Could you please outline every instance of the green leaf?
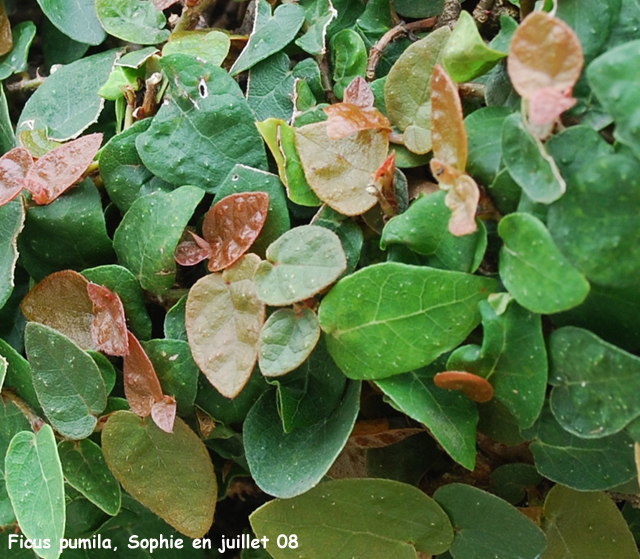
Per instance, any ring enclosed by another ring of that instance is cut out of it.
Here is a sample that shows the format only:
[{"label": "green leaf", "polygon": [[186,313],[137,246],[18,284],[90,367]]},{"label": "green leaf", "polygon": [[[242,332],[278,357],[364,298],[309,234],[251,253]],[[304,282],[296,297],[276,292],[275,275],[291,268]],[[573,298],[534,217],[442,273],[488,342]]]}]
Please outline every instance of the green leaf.
[{"label": "green leaf", "polygon": [[579,492],[556,484],[548,494],[544,504],[543,525],[547,540],[547,548],[542,559],[598,559],[604,557],[615,557],[619,559],[637,559],[640,555],[624,518],[614,502],[604,493],[591,493]]},{"label": "green leaf", "polygon": [[532,135],[523,122],[521,113],[515,113],[505,119],[502,130],[502,154],[503,160],[510,174],[515,181],[531,199],[537,202],[548,204],[555,201],[563,195],[566,189],[566,185],[558,170],[554,161],[547,153],[544,146]]},{"label": "green leaf", "polygon": [[268,305],[283,306],[309,298],[330,285],[342,274],[346,267],[346,258],[339,239],[336,234],[322,227],[307,225],[292,229],[280,237],[268,247],[266,254],[267,261],[261,262],[256,273],[256,287],[258,296]]},{"label": "green leaf", "polygon": [[139,340],[146,340],[151,338],[152,323],[146,308],[144,296],[140,284],[133,274],[127,269],[117,265],[106,265],[82,270],[82,275],[92,282],[106,287],[118,295],[122,301],[129,327]]},{"label": "green leaf", "polygon": [[29,21],[18,23],[12,30],[14,46],[10,52],[0,58],[0,80],[4,80],[13,74],[22,72],[27,69],[27,60],[30,47],[36,33],[36,27],[33,22]]},{"label": "green leaf", "polygon": [[518,302],[530,311],[545,314],[550,314],[570,309],[582,303],[588,294],[590,287],[583,275],[578,272],[557,248],[550,234],[542,222],[531,214],[523,213],[513,213],[502,219],[497,230],[505,243],[500,252],[500,274],[505,286]]},{"label": "green leaf", "polygon": [[2,153],[6,153],[16,146],[14,131],[12,122],[9,113],[8,103],[5,94],[4,87],[0,87],[0,150]]},{"label": "green leaf", "polygon": [[327,35],[331,37],[343,29],[353,26],[362,14],[365,8],[365,4],[363,0],[331,0],[338,13],[338,17],[332,21],[327,31]]},{"label": "green leaf", "polygon": [[[149,129],[138,136],[136,144],[139,155],[144,164],[151,172],[169,183],[181,185],[194,184],[214,194],[219,184],[237,163],[265,170],[267,166],[263,143],[255,127],[253,116],[238,85],[226,71],[210,63],[201,62],[196,58],[184,55],[170,55],[161,59],[162,68],[170,78],[169,95],[154,118]],[[183,145],[190,145],[190,150],[184,150]],[[198,142],[193,143],[193,138],[199,138]]]},{"label": "green leaf", "polygon": [[60,434],[71,439],[84,439],[93,432],[97,422],[96,416],[106,408],[106,388],[98,367],[91,357],[65,336],[46,326],[35,323],[28,323],[25,332],[25,347],[33,372],[33,383],[40,402],[48,418]]},{"label": "green leaf", "polygon": [[[398,559],[415,559],[418,552],[430,555],[447,551],[453,538],[450,521],[436,502],[415,487],[390,480],[349,479],[326,483],[294,499],[271,501],[253,513],[249,519],[257,537],[268,536],[267,550],[275,559],[291,559],[299,556],[301,552],[318,559],[328,559],[336,557],[349,557],[353,559],[384,559],[391,557]],[[279,534],[297,534],[300,549],[279,548],[276,544]]]},{"label": "green leaf", "polygon": [[449,455],[457,462],[469,470],[474,470],[476,455],[476,428],[478,421],[478,412],[475,404],[459,391],[446,390],[436,387],[433,381],[434,374],[445,370],[444,360],[439,360],[429,366],[407,373],[381,380],[377,380],[376,384],[390,400],[392,405],[415,420],[424,423]]},{"label": "green leaf", "polygon": [[138,91],[146,73],[143,68],[137,69],[133,69],[126,67],[116,65],[112,71],[106,83],[99,89],[98,94],[108,100],[115,101],[123,96],[123,91],[128,88],[134,91]]},{"label": "green leaf", "polygon": [[114,235],[114,247],[121,264],[130,270],[139,281],[143,288],[157,294],[165,292],[174,284],[176,269],[174,253],[183,231],[204,194],[201,189],[191,186],[183,186],[170,193],[160,192],[137,199],[125,215]]},{"label": "green leaf", "polygon": [[611,33],[608,41],[608,45],[610,49],[614,47],[640,38],[640,5],[637,0],[622,0],[620,3],[620,10],[617,18],[614,20]]},{"label": "green leaf", "polygon": [[188,340],[186,331],[185,318],[185,312],[187,299],[188,295],[184,295],[168,311],[165,317],[164,326],[163,330],[165,338],[186,341]]},{"label": "green leaf", "polygon": [[16,263],[18,258],[17,239],[24,225],[25,217],[25,213],[22,199],[19,198],[1,207],[0,208],[0,309],[4,306],[13,290],[14,284],[14,274]]},{"label": "green leaf", "polygon": [[256,294],[254,279],[260,258],[253,254],[249,254],[242,257],[238,262],[221,274],[210,274],[203,277],[190,289],[186,306],[186,325],[189,342],[194,360],[211,383],[219,392],[228,398],[234,398],[248,381],[258,356],[259,334],[264,323],[265,307]]},{"label": "green leaf", "polygon": [[120,39],[138,44],[156,44],[166,41],[169,37],[170,31],[165,29],[166,19],[163,13],[154,6],[153,2],[141,2],[137,0],[96,0],[95,5],[98,18],[101,24],[108,33]]},{"label": "green leaf", "polygon": [[443,0],[394,0],[394,8],[397,13],[403,17],[420,18],[426,18],[441,14],[443,6]]},{"label": "green leaf", "polygon": [[232,194],[243,192],[266,192],[269,196],[269,206],[267,218],[257,239],[251,247],[251,251],[263,256],[269,245],[291,228],[285,192],[282,184],[276,175],[257,169],[238,164],[232,169],[227,177],[222,183],[214,199],[213,204]]},{"label": "green leaf", "polygon": [[640,216],[635,209],[640,201],[640,163],[634,158],[620,154],[600,156],[593,154],[590,161],[584,164],[571,183],[571,187],[563,198],[550,207],[548,219],[549,230],[559,248],[572,264],[590,280],[602,286],[629,287],[636,284],[636,278],[640,272]]},{"label": "green leaf", "polygon": [[563,429],[553,416],[549,408],[545,407],[537,423],[530,429],[523,432],[524,437],[535,439],[530,446],[535,462],[536,467],[540,474],[553,481],[581,491],[589,491],[610,489],[628,481],[637,475],[634,459],[633,440],[624,431],[611,436],[598,439],[585,439],[574,436]]},{"label": "green leaf", "polygon": [[487,235],[485,226],[478,220],[478,229],[475,233],[459,237],[451,234],[448,225],[452,213],[446,206],[444,200],[447,193],[440,191],[426,196],[422,195],[409,206],[408,210],[388,221],[383,230],[381,240],[381,248],[386,249],[387,245],[401,244],[420,254],[429,256],[429,263],[432,267],[463,272],[474,272],[481,262],[487,245]]},{"label": "green leaf", "polygon": [[280,51],[293,40],[305,21],[305,11],[302,6],[295,4],[286,4],[277,7],[272,15],[270,6],[266,0],[258,0],[253,31],[246,46],[230,70],[230,75],[235,75],[248,69],[268,57]]},{"label": "green leaf", "polygon": [[445,25],[407,48],[390,70],[385,85],[385,101],[389,118],[394,125],[404,132],[405,146],[414,153],[423,154],[431,150],[431,80],[434,67],[441,62],[443,50],[452,32]]},{"label": "green leaf", "polygon": [[481,321],[476,304],[498,288],[494,280],[461,273],[389,262],[368,267],[342,279],[322,301],[319,312],[320,325],[328,335],[327,343],[330,354],[349,378],[378,379],[410,371],[432,362],[440,355],[458,346]]},{"label": "green leaf", "polygon": [[105,458],[109,467],[126,491],[180,532],[192,538],[199,538],[205,535],[212,523],[217,497],[217,482],[207,449],[201,441],[179,417],[175,418],[173,433],[169,434],[158,428],[150,418],[143,419],[130,412],[120,411],[112,414],[102,433],[102,442]]},{"label": "green leaf", "polygon": [[[118,50],[111,50],[87,57],[62,67],[48,78],[33,94],[26,103],[18,121],[16,135],[25,130],[46,129],[50,139],[61,141],[75,138],[97,120],[104,106],[105,100],[98,95],[98,91],[107,80],[115,62]],[[61,110],[61,106],[69,109]]]},{"label": "green leaf", "polygon": [[296,429],[290,433],[285,433],[278,413],[275,390],[264,393],[248,414],[243,427],[244,447],[251,474],[259,487],[268,494],[284,498],[289,498],[306,492],[320,482],[344,447],[351,432],[359,410],[360,382],[352,382],[348,384],[341,402],[331,414],[310,427]]},{"label": "green leaf", "polygon": [[444,509],[449,516],[454,527],[455,538],[451,547],[451,553],[454,558],[477,559],[538,559],[546,547],[545,535],[530,519],[504,500],[472,486],[455,483],[438,488],[433,497]]},{"label": "green leaf", "polygon": [[527,495],[526,489],[535,488],[544,479],[539,474],[533,465],[524,463],[510,463],[498,467],[491,473],[491,489],[494,494],[512,504],[516,505],[521,502]]},{"label": "green leaf", "polygon": [[554,387],[550,397],[551,409],[562,427],[571,433],[583,438],[601,438],[617,433],[633,420],[640,416],[640,408],[634,395],[637,385],[640,389],[640,359],[602,340],[587,330],[571,327],[566,327],[555,331],[550,337],[550,382]]},{"label": "green leaf", "polygon": [[219,66],[221,66],[228,54],[231,43],[229,36],[221,31],[211,31],[206,33],[200,32],[188,33],[171,39],[162,49],[163,56],[174,54],[184,54],[195,57],[199,57],[206,62]]},{"label": "green leaf", "polygon": [[0,480],[5,480],[5,459],[6,453],[11,441],[15,435],[22,431],[29,431],[31,428],[29,422],[20,409],[8,398],[2,397],[0,403]]},{"label": "green leaf", "polygon": [[331,57],[333,72],[332,77],[335,84],[334,89],[337,97],[342,99],[344,90],[351,82],[356,77],[365,75],[368,56],[366,46],[360,35],[351,29],[344,29],[333,36],[331,40]]},{"label": "green leaf", "polygon": [[337,234],[340,239],[347,261],[347,267],[342,276],[354,273],[360,259],[364,237],[363,232],[359,225],[352,220],[340,214],[328,206],[324,206],[312,220],[312,224],[326,228]]},{"label": "green leaf", "polygon": [[508,53],[498,51],[485,44],[478,30],[476,23],[470,13],[463,10],[460,14],[459,18],[449,40],[445,46],[442,55],[443,66],[455,82],[461,83],[470,81],[486,73],[495,66],[498,61],[506,57]]},{"label": "green leaf", "polygon": [[38,412],[42,411],[34,388],[31,368],[27,360],[4,340],[0,338],[0,355],[7,361],[8,365],[4,384],[6,388],[11,388],[33,409]]},{"label": "green leaf", "polygon": [[107,396],[112,392],[115,386],[117,378],[116,369],[108,358],[104,355],[96,351],[87,350],[87,352],[92,358],[97,365],[105,385]]},{"label": "green leaf", "polygon": [[332,360],[326,349],[325,340],[320,340],[308,359],[302,363],[300,367],[284,376],[268,381],[278,387],[277,394],[278,411],[281,418],[284,432],[289,433],[295,429],[308,428],[329,416],[340,402],[346,385],[346,378]]},{"label": "green leaf", "polygon": [[28,539],[50,539],[50,548],[38,550],[40,556],[46,559],[57,559],[60,554],[60,539],[64,536],[65,520],[64,491],[63,475],[52,428],[45,424],[36,435],[30,432],[23,431],[15,435],[10,444],[5,461],[5,478],[10,499],[22,532]]},{"label": "green leaf", "polygon": [[254,65],[250,71],[247,92],[247,101],[257,120],[261,121],[270,118],[289,120],[293,114],[293,105],[292,96],[294,89],[295,78],[290,68],[291,62],[288,56],[281,51]]},{"label": "green leaf", "polygon": [[[6,488],[6,484],[4,479],[0,479],[0,527],[9,526],[16,523],[16,519]],[[8,531],[3,532],[8,534]],[[7,546],[8,548],[8,541]]]},{"label": "green leaf", "polygon": [[66,481],[107,514],[114,516],[120,511],[121,501],[121,494],[120,485],[108,468],[101,449],[97,444],[88,439],[77,442],[67,441],[59,442],[58,451]]},{"label": "green leaf", "polygon": [[197,391],[198,378],[200,372],[191,355],[191,351],[187,341],[154,339],[143,343],[142,345],[153,365],[163,390],[163,393],[174,397],[176,401],[178,414],[184,416],[192,414]]},{"label": "green leaf", "polygon": [[330,0],[301,0],[300,4],[305,10],[306,27],[305,32],[300,38],[296,39],[295,43],[306,52],[313,55],[323,55],[326,51],[326,35],[327,29],[330,24],[338,15],[337,11]]},{"label": "green leaf", "polygon": [[500,168],[502,156],[501,131],[505,120],[511,113],[509,109],[501,107],[486,107],[473,112],[465,118],[464,122],[468,140],[468,156],[466,168],[466,172],[470,175],[479,183],[489,186],[495,180]]},{"label": "green leaf", "polygon": [[152,56],[158,53],[158,50],[154,47],[147,47],[137,50],[126,53],[116,61],[116,66],[120,66],[134,69],[139,68]]},{"label": "green leaf", "polygon": [[269,317],[264,326],[260,336],[259,365],[261,372],[266,376],[279,376],[294,370],[304,362],[313,350],[320,336],[320,329],[316,314],[312,310],[305,308],[298,313],[291,309],[279,309]]},{"label": "green leaf", "polygon": [[104,40],[106,35],[96,14],[95,2],[91,0],[37,0],[40,7],[49,20],[63,33],[75,41],[92,45],[100,45]]},{"label": "green leaf", "polygon": [[55,64],[69,64],[81,58],[87,51],[90,45],[83,42],[77,42],[66,35],[62,32],[46,18],[42,22],[41,33],[42,31],[42,44],[45,65],[48,69]]}]

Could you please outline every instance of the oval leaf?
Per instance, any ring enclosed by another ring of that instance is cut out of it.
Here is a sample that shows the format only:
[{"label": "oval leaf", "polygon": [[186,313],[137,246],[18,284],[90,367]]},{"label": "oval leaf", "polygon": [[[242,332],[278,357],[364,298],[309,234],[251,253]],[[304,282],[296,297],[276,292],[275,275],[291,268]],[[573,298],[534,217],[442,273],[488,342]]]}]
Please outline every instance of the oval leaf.
[{"label": "oval leaf", "polygon": [[98,45],[104,41],[106,35],[97,17],[94,2],[85,2],[77,0],[60,2],[60,0],[38,0],[39,5],[51,23],[65,35],[74,41],[91,45]]},{"label": "oval leaf", "polygon": [[177,407],[176,406],[176,402],[174,398],[170,396],[164,396],[163,399],[153,405],[151,412],[152,419],[159,428],[168,433],[172,433],[175,420]]},{"label": "oval leaf", "polygon": [[214,274],[203,277],[190,289],[186,306],[186,329],[194,360],[211,383],[219,392],[228,398],[233,398],[240,392],[250,377],[258,355],[259,336],[264,322],[265,306],[257,296],[253,279],[260,260],[256,255],[248,254],[222,274]]},{"label": "oval leaf", "polygon": [[120,39],[138,44],[155,44],[163,42],[169,38],[170,32],[164,28],[166,24],[166,19],[162,12],[155,7],[151,1],[141,2],[137,0],[96,0],[95,6],[100,23],[108,33]]},{"label": "oval leaf", "polygon": [[323,227],[308,225],[290,230],[269,246],[266,255],[268,261],[261,262],[257,270],[255,279],[258,296],[268,305],[283,306],[309,298],[333,283],[346,270],[346,257],[339,238],[336,234]]},{"label": "oval leaf", "polygon": [[209,271],[214,272],[227,268],[237,261],[250,247],[259,235],[266,220],[269,207],[269,195],[265,192],[249,192],[229,195],[218,202],[206,214],[203,225],[203,235],[206,241],[210,244],[212,253],[208,266]]},{"label": "oval leaf", "polygon": [[33,159],[30,153],[27,149],[21,147],[17,147],[3,155],[0,159],[0,207],[13,200],[21,191],[25,186],[24,180],[33,164]]},{"label": "oval leaf", "polygon": [[149,418],[143,420],[131,412],[119,411],[111,416],[102,432],[102,444],[106,461],[114,475],[131,495],[187,537],[199,538],[205,535],[211,526],[217,498],[217,482],[209,454],[203,443],[180,418],[176,418],[173,433],[169,434],[159,429]]},{"label": "oval leaf", "polygon": [[119,296],[106,287],[90,282],[87,286],[87,293],[93,305],[94,318],[91,327],[91,334],[93,342],[98,350],[113,356],[126,356],[129,352],[126,321],[123,304]]},{"label": "oval leaf", "polygon": [[386,116],[374,107],[368,107],[362,108],[357,105],[344,102],[331,105],[323,109],[328,118],[326,129],[329,139],[334,140],[339,140],[359,131],[371,129],[392,131],[391,125]]},{"label": "oval leaf", "polygon": [[484,403],[489,401],[493,398],[494,392],[493,386],[485,379],[471,373],[456,371],[448,371],[439,373],[434,376],[434,382],[436,386],[443,389],[456,390],[461,390],[470,400],[480,403]]},{"label": "oval leaf", "polygon": [[151,414],[154,404],[163,400],[163,392],[152,364],[144,350],[134,335],[128,332],[128,339],[129,353],[124,357],[123,366],[125,395],[132,411],[141,417],[145,417]]},{"label": "oval leaf", "polygon": [[16,266],[18,258],[17,241],[20,234],[23,228],[25,219],[25,209],[22,200],[15,200],[4,206],[0,206],[0,310],[8,300],[14,288],[14,278]]}]

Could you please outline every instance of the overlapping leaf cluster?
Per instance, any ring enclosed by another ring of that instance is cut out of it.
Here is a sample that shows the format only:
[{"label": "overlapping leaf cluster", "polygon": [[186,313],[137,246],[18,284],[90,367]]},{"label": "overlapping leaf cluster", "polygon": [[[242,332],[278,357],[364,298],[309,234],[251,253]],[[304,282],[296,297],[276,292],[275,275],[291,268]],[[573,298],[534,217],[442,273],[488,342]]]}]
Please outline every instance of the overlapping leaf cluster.
[{"label": "overlapping leaf cluster", "polygon": [[[640,105],[636,67],[640,58],[640,8],[635,1],[558,0],[527,14],[530,2],[467,2],[451,27],[443,23],[454,2],[435,0],[324,0],[223,2],[239,29],[215,29],[216,1],[109,0],[75,3],[40,0],[25,12],[7,0],[0,12],[0,178],[0,545],[13,558],[5,543],[17,525],[25,537],[55,542],[36,555],[57,559],[60,538],[108,534],[125,549],[127,532],[202,537],[211,529],[217,501],[231,496],[230,485],[247,476],[273,500],[251,514],[251,528],[273,557],[461,558],[639,557],[632,534],[640,538],[634,502],[640,441],[639,275],[640,271]],[[279,534],[297,534],[299,549],[280,548]],[[605,489],[628,501],[621,514]],[[46,80],[34,75],[34,60],[48,67]],[[491,3],[504,14],[489,17],[481,9]],[[176,550],[158,550],[159,557],[178,557]]]}]

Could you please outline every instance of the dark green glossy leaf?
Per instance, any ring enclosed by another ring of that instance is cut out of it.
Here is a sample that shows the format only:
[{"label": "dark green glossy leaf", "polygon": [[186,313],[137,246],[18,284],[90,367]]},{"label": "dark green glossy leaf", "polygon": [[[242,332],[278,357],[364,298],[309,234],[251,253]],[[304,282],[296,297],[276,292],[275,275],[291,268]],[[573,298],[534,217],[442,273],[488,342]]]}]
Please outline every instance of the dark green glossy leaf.
[{"label": "dark green glossy leaf", "polygon": [[184,295],[178,302],[169,309],[165,317],[164,326],[164,334],[165,338],[186,341],[188,340],[186,331],[185,316],[186,303],[188,295]]},{"label": "dark green glossy leaf", "polygon": [[16,146],[14,131],[12,122],[9,114],[8,105],[4,89],[4,87],[0,87],[0,151],[6,153]]},{"label": "dark green glossy leaf", "polygon": [[491,475],[491,486],[492,492],[501,498],[514,505],[519,503],[525,498],[527,489],[536,487],[543,479],[539,474],[533,465],[524,463],[511,463],[500,466],[493,471]]},{"label": "dark green glossy leaf", "polygon": [[77,60],[83,56],[91,45],[76,41],[63,33],[46,18],[42,23],[41,31],[42,35],[44,60],[47,70],[54,64],[68,64]]},{"label": "dark green glossy leaf", "polygon": [[166,28],[166,19],[161,11],[156,8],[152,2],[141,2],[137,0],[96,0],[95,6],[100,23],[108,33],[120,39],[138,44],[156,44],[166,41],[171,33]]},{"label": "dark green glossy leaf", "polygon": [[[349,557],[353,559],[380,559],[391,557],[398,559],[414,559],[417,551],[429,555],[445,551],[451,544],[453,537],[450,521],[435,501],[414,487],[390,480],[351,479],[325,483],[303,495],[292,499],[271,501],[253,513],[250,518],[251,524],[258,537],[266,536],[270,539],[266,549],[277,559],[292,559],[300,556],[301,552],[318,559],[328,559],[336,557]],[[277,545],[277,537],[281,534],[297,534],[299,549],[280,549]]]},{"label": "dark green glossy leaf", "polygon": [[52,428],[45,424],[36,435],[30,432],[24,431],[15,435],[10,444],[5,461],[5,478],[10,499],[22,532],[28,539],[50,539],[50,548],[38,550],[42,559],[57,559],[60,554],[60,540],[64,534],[65,521],[64,488],[63,474]]},{"label": "dark green glossy leaf", "polygon": [[12,389],[33,409],[39,412],[41,409],[33,384],[32,372],[28,361],[21,356],[15,349],[2,339],[0,339],[0,354],[7,362],[8,366],[5,378],[4,387]]},{"label": "dark green glossy leaf", "polygon": [[305,19],[306,26],[305,33],[294,42],[307,53],[314,55],[321,55],[325,54],[326,48],[326,35],[327,29],[330,24],[338,15],[337,11],[330,0],[301,0],[300,4],[305,10]]},{"label": "dark green glossy leaf", "polygon": [[443,4],[443,0],[394,0],[394,8],[397,13],[403,17],[420,18],[428,18],[442,13]]},{"label": "dark green glossy leaf", "polygon": [[440,355],[459,345],[480,321],[477,303],[497,289],[494,280],[461,273],[389,262],[371,266],[342,279],[322,301],[319,313],[320,325],[328,335],[327,344],[331,355],[348,377],[357,378],[377,379],[413,370],[431,362]]},{"label": "dark green glossy leaf", "polygon": [[232,67],[230,73],[235,75],[250,68],[259,62],[283,49],[293,40],[305,21],[305,11],[302,6],[295,4],[287,4],[279,6],[271,14],[271,7],[266,0],[258,0],[253,31],[245,48]]},{"label": "dark green glossy leaf", "polygon": [[159,294],[168,290],[175,282],[176,264],[174,258],[174,252],[182,233],[204,193],[201,189],[191,186],[183,186],[170,193],[160,192],[137,199],[125,215],[114,236],[114,247],[119,258],[120,263],[131,271],[144,289]]},{"label": "dark green glossy leaf", "polygon": [[590,287],[583,275],[575,269],[557,248],[551,235],[542,222],[531,214],[523,213],[513,213],[500,220],[498,231],[504,242],[500,255],[500,271],[502,280],[509,291],[519,303],[530,311],[545,314],[550,314],[570,309],[582,303],[588,294]]},{"label": "dark green glossy leaf", "polygon": [[478,220],[478,229],[475,233],[458,237],[451,234],[448,225],[452,213],[446,206],[444,201],[446,193],[441,191],[425,196],[420,196],[404,213],[389,220],[382,233],[381,246],[400,244],[410,248],[417,253],[429,256],[429,264],[436,268],[465,272],[474,272],[481,263],[487,244],[487,235],[485,226]]},{"label": "dark green glossy leaf", "polygon": [[344,90],[351,82],[355,77],[360,76],[364,77],[366,69],[367,60],[368,56],[365,44],[360,35],[351,29],[344,29],[332,37],[331,42],[331,56],[333,71],[334,90],[338,98],[342,99]]},{"label": "dark green glossy leaf", "polygon": [[120,511],[121,501],[120,485],[108,468],[101,449],[96,443],[88,439],[79,442],[65,441],[59,442],[58,451],[66,481],[85,496],[89,500],[109,515],[114,516]]},{"label": "dark green glossy leaf", "polygon": [[106,35],[97,17],[94,1],[72,0],[38,0],[38,3],[49,20],[64,34],[76,41],[93,45],[99,45],[105,39]]},{"label": "dark green glossy leaf", "polygon": [[499,170],[502,156],[501,132],[504,121],[510,114],[509,109],[501,107],[486,107],[473,112],[465,118],[464,122],[468,140],[468,156],[466,170],[478,183],[488,186],[494,181]]},{"label": "dark green glossy leaf", "polygon": [[24,225],[25,215],[22,199],[19,198],[5,205],[0,207],[0,309],[4,306],[13,290],[14,284],[14,272],[16,263],[18,258],[17,241],[18,236]]},{"label": "dark green glossy leaf", "polygon": [[611,48],[640,38],[640,3],[636,0],[622,0],[620,3],[620,10],[617,17],[614,20],[612,29],[608,43],[609,48]]},{"label": "dark green glossy leaf", "polygon": [[360,382],[350,382],[347,386],[340,404],[331,414],[313,425],[305,428],[299,428],[288,434],[284,432],[278,413],[275,390],[267,392],[258,400],[249,413],[244,424],[243,431],[246,456],[253,478],[261,489],[269,494],[284,498],[292,497],[304,493],[319,483],[345,445],[355,422],[359,408]]},{"label": "dark green glossy leaf", "polygon": [[21,262],[33,278],[37,281],[56,271],[67,269],[79,270],[112,261],[114,257],[111,241],[108,236],[99,193],[91,180],[87,179],[47,206],[31,206],[27,212],[25,227],[18,240]]},{"label": "dark green glossy leaf", "polygon": [[359,225],[352,220],[334,210],[328,206],[324,206],[312,220],[312,224],[326,228],[337,234],[340,239],[347,261],[347,267],[343,274],[343,276],[354,272],[360,259],[363,243],[363,232]]},{"label": "dark green glossy leaf", "polygon": [[25,21],[16,25],[12,30],[14,46],[10,52],[0,58],[0,80],[4,80],[13,74],[22,72],[27,69],[27,59],[30,47],[36,33],[36,27],[33,22]]},{"label": "dark green glossy leaf", "polygon": [[247,101],[257,120],[261,121],[270,118],[289,120],[293,114],[293,105],[292,96],[294,89],[295,79],[290,69],[291,62],[288,56],[281,51],[254,65],[250,72],[248,84]]},{"label": "dark green glossy leaf", "polygon": [[96,416],[106,408],[106,388],[98,367],[90,356],[65,336],[46,326],[30,322],[25,329],[25,345],[28,357],[33,370],[33,383],[40,402],[49,420],[63,436],[73,439],[84,439],[93,432],[97,422]]},{"label": "dark green glossy leaf", "polygon": [[115,368],[109,359],[101,353],[89,350],[87,352],[92,358],[97,365],[105,385],[107,396],[111,393],[115,386],[117,374]]},{"label": "dark green glossy leaf", "polygon": [[9,399],[2,397],[0,400],[0,479],[5,480],[5,455],[11,441],[15,435],[22,431],[29,431],[31,427],[29,422],[18,407]]},{"label": "dark green glossy leaf", "polygon": [[104,106],[105,100],[96,93],[107,80],[115,62],[117,51],[111,50],[83,58],[63,67],[49,77],[28,100],[19,119],[16,133],[34,129],[46,129],[51,139],[62,141],[76,137],[97,120]]},{"label": "dark green glossy leaf", "polygon": [[[255,168],[266,169],[266,158],[262,141],[254,123],[254,119],[240,88],[225,70],[187,55],[171,55],[162,58],[161,63],[170,80],[168,102],[163,104],[155,116],[149,129],[138,136],[136,146],[141,160],[150,171],[167,182],[180,185],[194,184],[209,192],[215,192],[219,184],[238,162]],[[190,149],[185,151],[182,145],[189,145]],[[195,137],[201,138],[197,143],[192,142]]]},{"label": "dark green glossy leaf", "polygon": [[111,416],[102,433],[102,444],[105,457],[110,469],[130,494],[182,533],[190,537],[203,537],[212,524],[217,494],[217,483],[209,455],[204,445],[182,420],[176,416],[173,433],[169,434],[158,428],[150,418],[142,419],[130,412],[120,411]]},{"label": "dark green glossy leaf", "polygon": [[541,530],[528,518],[507,502],[497,497],[472,486],[455,483],[438,488],[433,497],[444,509],[449,516],[454,527],[455,538],[450,552],[454,558],[477,559],[536,559],[540,557],[546,545],[545,537]]}]

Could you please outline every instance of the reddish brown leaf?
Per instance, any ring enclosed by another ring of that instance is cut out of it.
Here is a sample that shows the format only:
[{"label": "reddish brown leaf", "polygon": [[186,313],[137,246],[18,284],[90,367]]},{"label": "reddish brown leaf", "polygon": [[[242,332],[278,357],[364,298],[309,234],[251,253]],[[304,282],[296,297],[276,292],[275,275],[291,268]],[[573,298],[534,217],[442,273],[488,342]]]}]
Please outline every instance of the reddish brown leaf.
[{"label": "reddish brown leaf", "polygon": [[176,402],[173,397],[165,395],[162,400],[158,401],[153,406],[151,412],[152,419],[159,428],[168,433],[172,433],[176,414]]},{"label": "reddish brown leaf", "polygon": [[91,336],[98,350],[113,356],[126,356],[129,352],[127,329],[124,308],[118,295],[107,288],[90,282],[87,286],[87,293],[93,305],[94,318],[91,327]]},{"label": "reddish brown leaf", "polygon": [[77,272],[70,270],[64,270],[50,275],[40,282],[26,295],[21,304],[21,309],[27,320],[41,323],[57,330],[71,339],[83,349],[96,349],[91,334],[91,326],[94,319],[93,306],[87,291],[88,280]]},{"label": "reddish brown leaf", "polygon": [[456,85],[445,70],[440,65],[436,65],[433,72],[431,90],[432,112],[431,116],[432,122],[432,129],[431,134],[434,158],[461,171],[465,171],[467,158],[467,139],[466,130],[464,125],[462,108]]},{"label": "reddish brown leaf", "polygon": [[24,181],[33,163],[33,159],[29,151],[22,147],[15,147],[0,158],[0,206],[4,205],[16,198],[24,186]]},{"label": "reddish brown leaf", "polygon": [[174,253],[174,257],[177,263],[183,266],[192,266],[212,257],[212,249],[208,242],[204,239],[189,231],[191,238],[181,241],[176,248]]},{"label": "reddish brown leaf", "polygon": [[206,215],[203,224],[203,233],[205,240],[211,245],[211,254],[208,269],[213,272],[227,268],[235,262],[248,250],[260,233],[267,217],[269,205],[269,195],[264,192],[244,192],[230,195],[221,200],[213,206]]},{"label": "reddish brown leaf", "polygon": [[439,387],[445,389],[460,390],[468,397],[475,402],[484,403],[492,399],[494,392],[493,386],[485,379],[476,375],[467,372],[451,371],[436,374],[434,378],[434,383]]},{"label": "reddish brown leaf", "polygon": [[163,400],[162,389],[152,364],[139,342],[132,333],[128,331],[129,354],[125,356],[123,361],[124,375],[124,385],[125,395],[132,411],[141,417],[145,417],[151,414],[154,404]]},{"label": "reddish brown leaf", "polygon": [[391,123],[379,110],[374,107],[363,108],[353,104],[345,103],[337,103],[323,109],[328,117],[326,128],[328,137],[332,140],[338,140],[360,131],[371,129],[392,131]]},{"label": "reddish brown leaf", "polygon": [[584,61],[582,49],[578,38],[573,30],[563,21],[545,12],[538,11],[528,15],[517,29],[511,42],[507,64],[509,76],[516,91],[525,99],[531,99],[539,90],[551,87],[563,92],[570,92],[580,77]]},{"label": "reddish brown leaf", "polygon": [[375,99],[370,86],[364,78],[360,76],[356,76],[344,91],[344,103],[354,105],[363,108],[373,107]]},{"label": "reddish brown leaf", "polygon": [[32,193],[34,201],[40,205],[49,204],[78,181],[92,162],[100,147],[103,137],[101,133],[96,133],[72,141],[52,150],[38,160],[32,167],[25,180],[25,188]]},{"label": "reddish brown leaf", "polygon": [[552,123],[565,111],[571,108],[577,103],[577,99],[573,98],[569,94],[552,87],[540,89],[530,98],[529,107],[529,114],[531,122],[537,125],[542,126]]},{"label": "reddish brown leaf", "polygon": [[372,191],[378,199],[381,208],[385,215],[390,216],[394,216],[398,214],[398,205],[394,185],[395,172],[396,168],[395,161],[395,150],[391,154],[374,174],[373,179]]},{"label": "reddish brown leaf", "polygon": [[13,47],[13,42],[11,26],[9,19],[6,13],[4,2],[0,2],[0,56],[4,55],[10,52]]}]

